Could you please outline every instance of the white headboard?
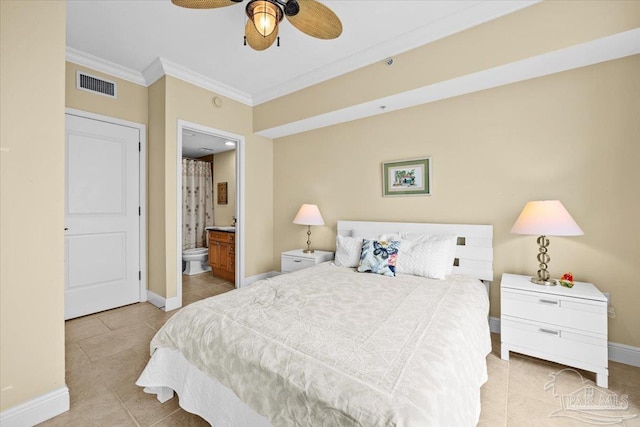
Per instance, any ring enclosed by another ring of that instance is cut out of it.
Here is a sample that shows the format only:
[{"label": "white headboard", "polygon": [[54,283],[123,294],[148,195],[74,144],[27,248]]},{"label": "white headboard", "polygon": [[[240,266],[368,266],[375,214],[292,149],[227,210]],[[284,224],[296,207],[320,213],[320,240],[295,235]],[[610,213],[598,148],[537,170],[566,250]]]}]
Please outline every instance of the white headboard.
[{"label": "white headboard", "polygon": [[492,238],[493,232],[493,225],[443,224],[417,223],[372,222],[366,221],[338,221],[337,231],[339,235],[348,236],[352,235],[353,230],[358,230],[358,234],[375,235],[405,232],[425,234],[456,234],[458,238],[458,245],[456,249],[456,257],[453,270],[454,273],[470,275],[484,281],[493,281],[493,270],[492,266],[493,256]]}]

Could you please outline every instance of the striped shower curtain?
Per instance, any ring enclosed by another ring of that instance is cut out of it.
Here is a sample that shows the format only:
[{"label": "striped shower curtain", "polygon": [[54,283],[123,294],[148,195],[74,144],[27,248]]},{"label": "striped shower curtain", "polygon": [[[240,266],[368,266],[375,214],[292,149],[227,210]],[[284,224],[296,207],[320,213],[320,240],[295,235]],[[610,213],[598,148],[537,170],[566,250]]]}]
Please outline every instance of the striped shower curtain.
[{"label": "striped shower curtain", "polygon": [[205,227],[213,225],[213,219],[212,164],[208,162],[186,159],[182,159],[182,250],[200,247],[206,247],[206,234]]}]

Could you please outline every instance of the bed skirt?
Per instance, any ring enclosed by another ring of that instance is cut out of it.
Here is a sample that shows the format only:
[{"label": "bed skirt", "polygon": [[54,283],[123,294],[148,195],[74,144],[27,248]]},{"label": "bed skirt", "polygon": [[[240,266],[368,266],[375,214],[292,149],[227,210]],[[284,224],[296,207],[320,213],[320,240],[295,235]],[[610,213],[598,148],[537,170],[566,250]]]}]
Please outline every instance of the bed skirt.
[{"label": "bed skirt", "polygon": [[135,384],[144,387],[145,392],[157,395],[159,401],[164,402],[172,398],[174,390],[178,395],[180,400],[180,405],[184,410],[198,415],[215,427],[267,427],[271,425],[268,419],[258,414],[244,403],[228,388],[224,386],[218,381],[208,376],[196,367],[188,362],[178,350],[167,348],[158,348]]}]

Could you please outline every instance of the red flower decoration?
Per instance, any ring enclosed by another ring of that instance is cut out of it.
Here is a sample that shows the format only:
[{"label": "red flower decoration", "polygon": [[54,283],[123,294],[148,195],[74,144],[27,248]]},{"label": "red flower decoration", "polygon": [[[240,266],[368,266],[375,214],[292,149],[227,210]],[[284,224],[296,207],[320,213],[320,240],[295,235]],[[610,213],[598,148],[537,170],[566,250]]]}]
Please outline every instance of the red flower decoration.
[{"label": "red flower decoration", "polygon": [[570,272],[563,274],[563,275],[559,281],[561,285],[570,288],[574,286],[574,281],[573,276],[571,272]]}]

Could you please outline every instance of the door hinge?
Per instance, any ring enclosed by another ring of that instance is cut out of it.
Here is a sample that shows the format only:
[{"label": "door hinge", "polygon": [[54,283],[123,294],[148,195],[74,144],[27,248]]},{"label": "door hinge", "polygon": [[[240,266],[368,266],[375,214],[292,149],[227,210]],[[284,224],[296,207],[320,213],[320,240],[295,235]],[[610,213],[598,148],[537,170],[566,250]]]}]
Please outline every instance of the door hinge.
[{"label": "door hinge", "polygon": [[139,279],[140,281],[142,277],[141,272],[140,270],[139,272]]},{"label": "door hinge", "polygon": [[140,217],[141,215],[141,208],[139,205],[139,211],[138,212]]},{"label": "door hinge", "polygon": [[139,142],[139,152],[141,152],[141,142]]}]

